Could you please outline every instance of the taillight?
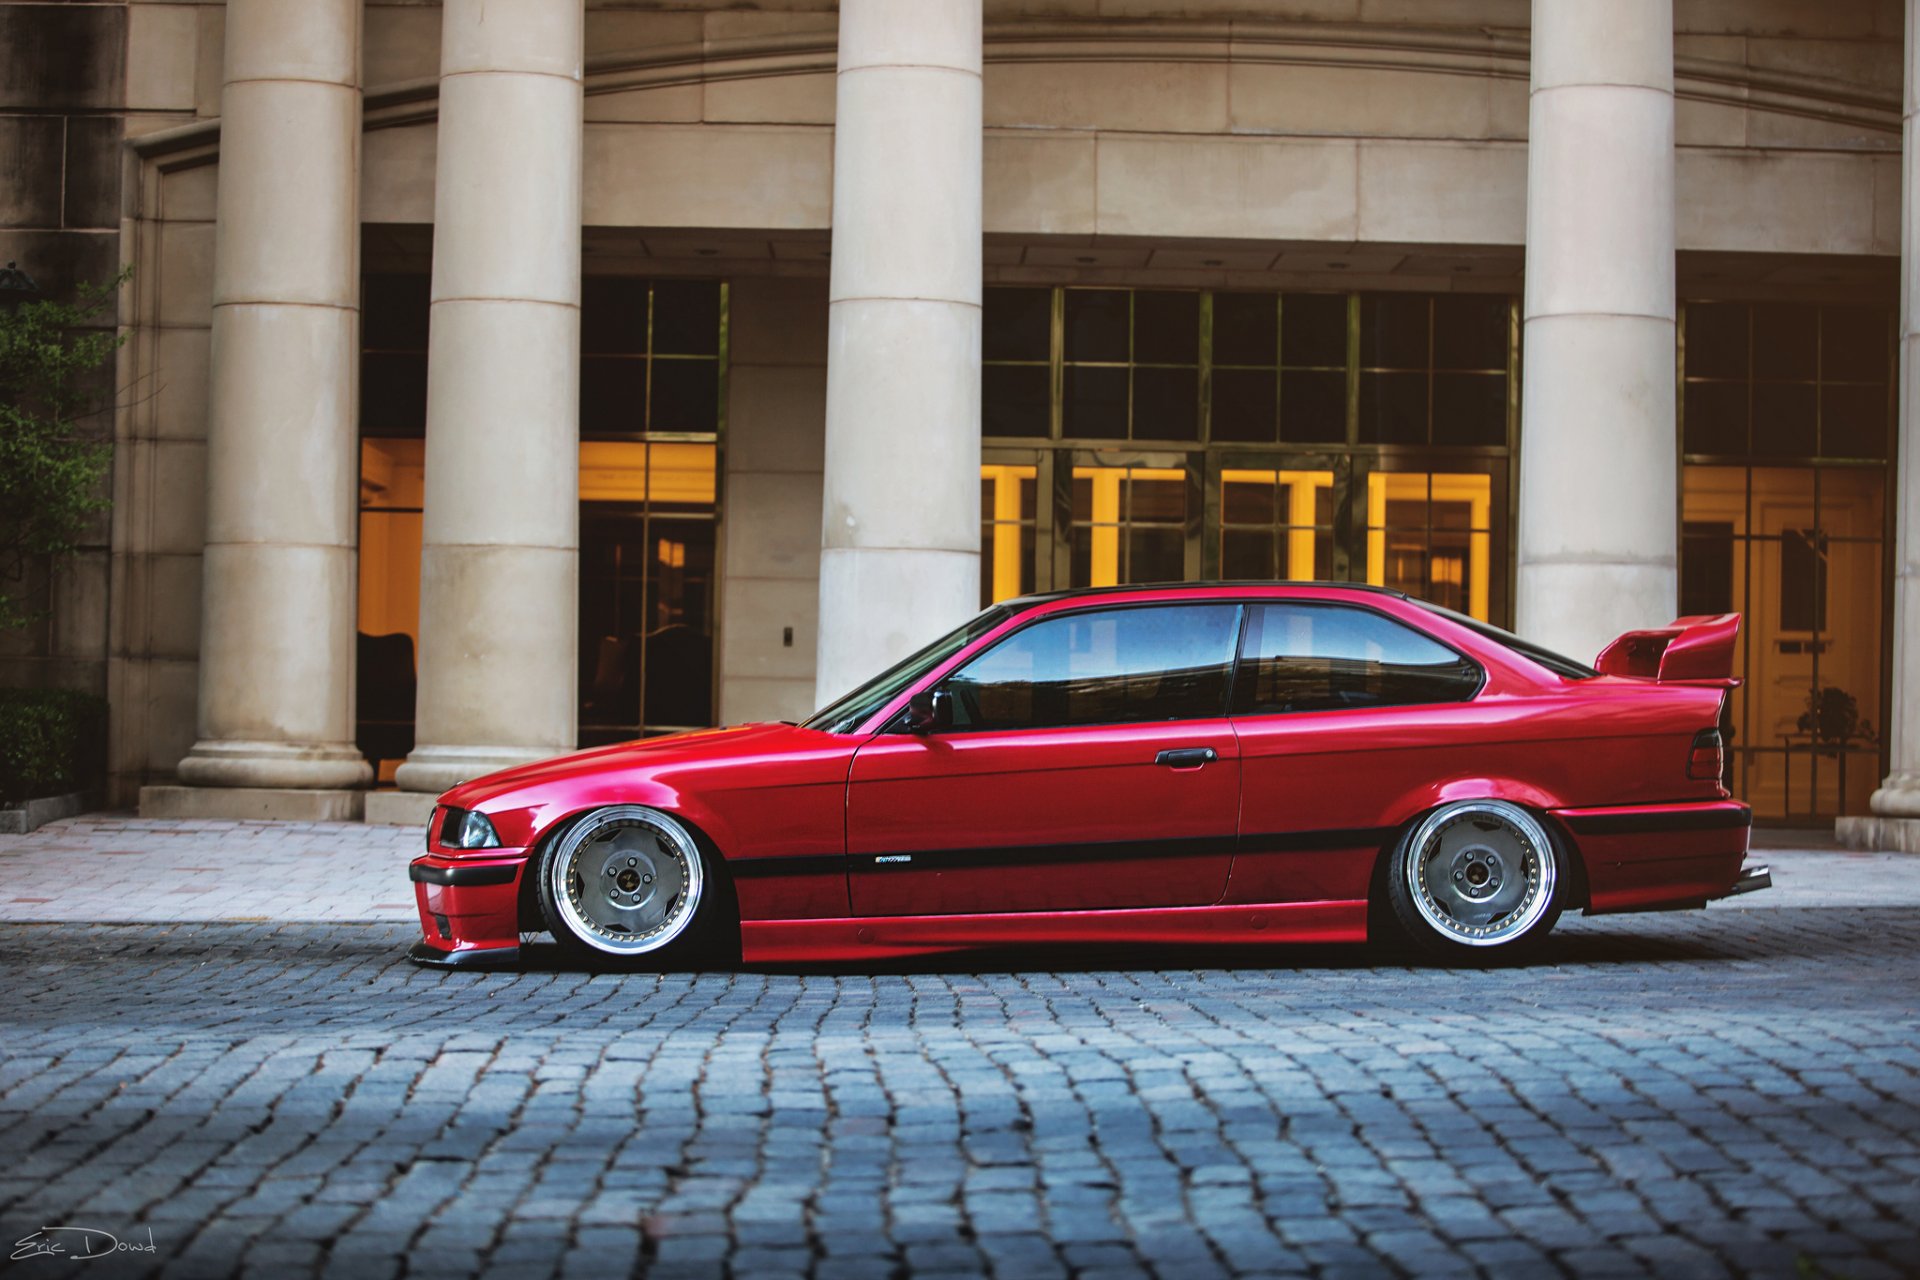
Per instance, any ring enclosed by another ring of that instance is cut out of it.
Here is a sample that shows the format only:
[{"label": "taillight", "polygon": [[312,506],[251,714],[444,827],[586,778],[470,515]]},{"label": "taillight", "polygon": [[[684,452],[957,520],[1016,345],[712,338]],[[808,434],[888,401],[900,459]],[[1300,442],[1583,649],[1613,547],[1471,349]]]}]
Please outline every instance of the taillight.
[{"label": "taillight", "polygon": [[1687,777],[1694,780],[1720,781],[1724,770],[1724,743],[1718,728],[1699,731],[1693,740],[1688,761]]}]

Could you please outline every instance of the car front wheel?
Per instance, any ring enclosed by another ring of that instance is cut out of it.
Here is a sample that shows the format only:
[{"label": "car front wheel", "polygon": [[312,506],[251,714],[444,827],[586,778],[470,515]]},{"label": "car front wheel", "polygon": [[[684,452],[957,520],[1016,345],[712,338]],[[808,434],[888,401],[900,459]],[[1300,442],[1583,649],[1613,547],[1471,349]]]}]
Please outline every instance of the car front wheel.
[{"label": "car front wheel", "polygon": [[1428,955],[1457,960],[1525,952],[1547,935],[1560,915],[1565,879],[1563,859],[1550,833],[1536,816],[1523,807],[1500,799],[1455,801],[1432,810],[1415,822],[1393,853],[1387,876],[1387,897],[1397,922],[1415,945]]},{"label": "car front wheel", "polygon": [[731,922],[723,874],[686,825],[663,811],[640,805],[620,805],[595,810],[578,819],[545,846],[536,871],[541,912],[557,943],[575,959],[601,964],[625,962],[663,968],[725,959],[724,938]]}]

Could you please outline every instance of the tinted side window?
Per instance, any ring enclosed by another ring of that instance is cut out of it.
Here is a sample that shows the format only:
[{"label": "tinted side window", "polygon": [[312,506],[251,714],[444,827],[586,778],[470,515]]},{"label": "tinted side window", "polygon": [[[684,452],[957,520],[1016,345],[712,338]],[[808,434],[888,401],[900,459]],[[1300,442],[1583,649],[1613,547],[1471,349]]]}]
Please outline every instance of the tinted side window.
[{"label": "tinted side window", "polygon": [[1223,717],[1239,614],[1236,604],[1149,606],[1058,614],[1015,633],[949,677],[957,729],[1008,729]]},{"label": "tinted side window", "polygon": [[1482,671],[1469,660],[1413,629],[1369,610],[1337,606],[1279,604],[1252,606],[1234,689],[1234,713],[1252,714],[1462,701],[1471,697],[1481,684]]}]

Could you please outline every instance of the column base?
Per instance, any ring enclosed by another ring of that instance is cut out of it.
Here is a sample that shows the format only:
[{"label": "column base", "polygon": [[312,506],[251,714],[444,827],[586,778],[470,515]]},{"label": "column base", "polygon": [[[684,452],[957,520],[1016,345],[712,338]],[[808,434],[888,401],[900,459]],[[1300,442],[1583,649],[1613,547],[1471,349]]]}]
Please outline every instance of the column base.
[{"label": "column base", "polygon": [[1920,854],[1920,818],[1872,814],[1838,817],[1835,824],[1835,838],[1845,848],[1869,851]]},{"label": "column base", "polygon": [[268,788],[321,791],[367,787],[373,781],[373,769],[352,743],[300,743],[218,739],[198,741],[176,768],[181,783],[201,788]]},{"label": "column base", "polygon": [[416,746],[395,772],[395,780],[400,790],[436,796],[463,783],[506,769],[553,758],[566,751],[536,747],[442,745]]},{"label": "column base", "polygon": [[241,821],[361,821],[367,792],[350,789],[303,789],[260,787],[212,787],[160,785],[140,788],[139,811],[141,818]]},{"label": "column base", "polygon": [[431,816],[437,800],[437,793],[406,791],[382,790],[367,793],[364,820],[373,825],[425,826]]}]

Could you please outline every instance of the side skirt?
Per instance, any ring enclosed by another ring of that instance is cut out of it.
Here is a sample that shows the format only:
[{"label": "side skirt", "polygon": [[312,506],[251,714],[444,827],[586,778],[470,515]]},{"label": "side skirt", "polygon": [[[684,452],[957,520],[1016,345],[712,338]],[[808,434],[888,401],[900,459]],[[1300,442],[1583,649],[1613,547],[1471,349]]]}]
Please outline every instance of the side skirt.
[{"label": "side skirt", "polygon": [[1240,945],[1262,943],[1358,943],[1367,940],[1367,901],[1359,900],[1259,905],[1240,905],[1114,910],[792,920],[748,920],[741,923],[743,961],[750,964],[799,963],[920,955],[994,946],[1069,943],[1104,943]]}]

